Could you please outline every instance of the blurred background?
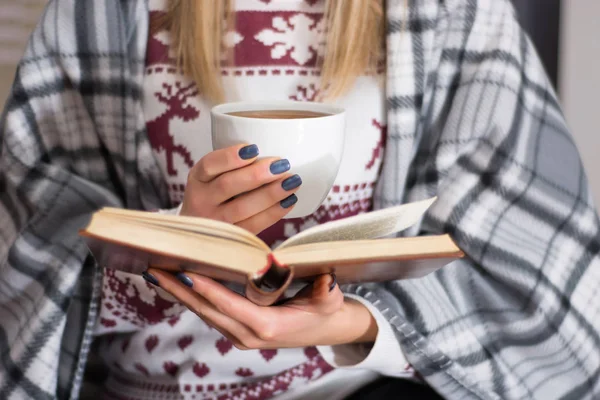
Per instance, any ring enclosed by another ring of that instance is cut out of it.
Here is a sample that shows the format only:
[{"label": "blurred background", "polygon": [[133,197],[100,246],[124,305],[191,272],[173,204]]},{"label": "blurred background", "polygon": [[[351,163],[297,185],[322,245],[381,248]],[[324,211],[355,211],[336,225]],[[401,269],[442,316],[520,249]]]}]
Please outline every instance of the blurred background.
[{"label": "blurred background", "polygon": [[[559,95],[568,122],[581,153],[595,196],[596,202],[600,207],[600,157],[596,153],[600,148],[600,100],[600,25],[597,21],[600,14],[600,0],[512,0],[518,13],[521,23],[530,35],[539,52],[548,73]],[[11,86],[16,64],[20,58],[29,35],[43,11],[46,0],[0,0],[0,106],[4,105],[6,95]],[[82,1],[106,1],[104,0],[78,0]]]},{"label": "blurred background", "polygon": [[43,10],[46,0],[0,0],[0,105],[3,108],[7,94],[11,87],[16,65],[21,57],[26,43],[31,32],[35,26]]}]

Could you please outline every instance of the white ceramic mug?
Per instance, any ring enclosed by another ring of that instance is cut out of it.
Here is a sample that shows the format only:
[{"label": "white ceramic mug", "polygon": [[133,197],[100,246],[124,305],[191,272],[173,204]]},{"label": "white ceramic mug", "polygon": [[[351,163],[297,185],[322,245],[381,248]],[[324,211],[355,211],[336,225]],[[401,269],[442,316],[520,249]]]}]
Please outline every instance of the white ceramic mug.
[{"label": "white ceramic mug", "polygon": [[[315,212],[325,199],[334,183],[342,159],[345,135],[345,111],[337,107],[320,103],[285,101],[261,102],[252,101],[222,104],[211,109],[212,131],[212,145],[215,150],[239,144],[257,144],[259,151],[259,157],[278,157],[288,159],[291,166],[290,173],[299,175],[303,182],[296,194],[298,198],[298,202],[285,218],[294,218],[307,216]],[[242,117],[228,114],[243,111],[264,111],[266,110],[285,110],[306,111],[327,114],[323,116],[287,119]]]}]

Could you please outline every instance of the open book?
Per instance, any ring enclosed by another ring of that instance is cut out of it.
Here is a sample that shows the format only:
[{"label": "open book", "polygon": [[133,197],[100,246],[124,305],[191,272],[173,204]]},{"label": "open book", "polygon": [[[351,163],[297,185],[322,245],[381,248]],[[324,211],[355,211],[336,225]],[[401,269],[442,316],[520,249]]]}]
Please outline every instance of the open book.
[{"label": "open book", "polygon": [[320,274],[335,272],[339,283],[373,282],[421,277],[462,256],[462,252],[448,235],[385,238],[417,223],[435,200],[431,199],[389,208],[330,222],[310,228],[290,238],[273,250],[256,236],[232,224],[201,218],[166,215],[150,212],[105,208],[94,213],[87,227],[80,232],[100,266],[139,274],[150,266],[175,271],[192,271],[216,279],[245,285],[245,295],[259,305],[269,305],[275,303],[293,280],[309,280]]}]

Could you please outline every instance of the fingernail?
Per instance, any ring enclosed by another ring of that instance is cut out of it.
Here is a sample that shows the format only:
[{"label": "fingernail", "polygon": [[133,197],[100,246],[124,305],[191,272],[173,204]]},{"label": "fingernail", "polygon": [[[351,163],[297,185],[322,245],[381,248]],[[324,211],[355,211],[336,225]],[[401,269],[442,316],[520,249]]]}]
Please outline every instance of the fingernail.
[{"label": "fingernail", "polygon": [[337,278],[335,274],[336,273],[330,273],[332,280],[329,287],[329,292],[333,291],[337,284]]},{"label": "fingernail", "polygon": [[272,163],[270,166],[270,172],[275,175],[280,174],[286,172],[290,169],[290,164],[288,160],[286,159],[282,159]]},{"label": "fingernail", "polygon": [[238,153],[240,158],[244,160],[246,160],[254,158],[258,156],[259,152],[257,145],[253,144],[244,147],[240,149]]},{"label": "fingernail", "polygon": [[296,174],[286,179],[282,182],[282,188],[287,191],[293,190],[294,189],[298,187],[302,184],[302,180],[300,176]]},{"label": "fingernail", "polygon": [[186,275],[182,272],[180,272],[176,274],[176,278],[182,283],[190,288],[193,287],[193,281]]},{"label": "fingernail", "polygon": [[153,285],[158,286],[160,286],[158,279],[148,272],[146,271],[145,270],[142,274],[142,276],[145,280]]},{"label": "fingernail", "polygon": [[294,194],[291,195],[284,199],[280,202],[281,207],[282,207],[285,209],[289,208],[295,204],[298,200],[297,196]]}]

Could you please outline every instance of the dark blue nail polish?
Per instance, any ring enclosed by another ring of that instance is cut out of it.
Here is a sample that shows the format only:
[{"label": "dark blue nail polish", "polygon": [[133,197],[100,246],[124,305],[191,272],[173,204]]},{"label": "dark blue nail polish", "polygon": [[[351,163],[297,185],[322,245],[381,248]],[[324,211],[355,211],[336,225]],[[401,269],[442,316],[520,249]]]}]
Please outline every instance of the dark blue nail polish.
[{"label": "dark blue nail polish", "polygon": [[331,279],[332,277],[332,282],[330,284],[329,288],[329,292],[333,291],[337,284],[337,278],[335,273],[330,273]]},{"label": "dark blue nail polish", "polygon": [[290,164],[288,160],[286,159],[282,159],[272,163],[270,166],[270,172],[275,175],[280,174],[286,172],[290,169]]},{"label": "dark blue nail polish", "polygon": [[281,207],[282,207],[285,209],[292,207],[293,205],[297,203],[298,199],[296,195],[294,194],[292,194],[280,202]]},{"label": "dark blue nail polish", "polygon": [[258,156],[259,152],[257,145],[253,144],[244,147],[240,149],[238,153],[241,159],[246,160],[254,158]]},{"label": "dark blue nail polish", "polygon": [[302,180],[300,176],[296,174],[286,179],[282,182],[282,188],[287,191],[293,190],[294,189],[298,187],[302,184]]},{"label": "dark blue nail polish", "polygon": [[182,283],[190,288],[193,287],[193,281],[186,275],[182,272],[180,272],[176,274],[177,279]]},{"label": "dark blue nail polish", "polygon": [[148,282],[156,286],[160,286],[159,282],[156,277],[146,271],[145,270],[142,274],[142,277]]}]

